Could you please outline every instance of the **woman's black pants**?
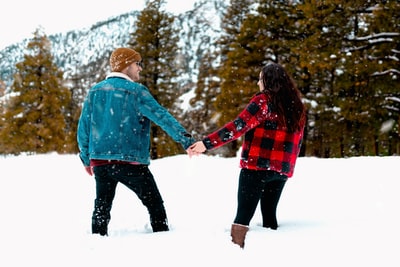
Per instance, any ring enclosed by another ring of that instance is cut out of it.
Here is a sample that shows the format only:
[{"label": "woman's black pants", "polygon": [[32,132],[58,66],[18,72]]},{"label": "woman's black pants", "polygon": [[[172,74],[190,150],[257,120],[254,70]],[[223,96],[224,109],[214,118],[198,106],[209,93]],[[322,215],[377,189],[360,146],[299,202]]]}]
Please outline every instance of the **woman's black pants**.
[{"label": "woman's black pants", "polygon": [[248,226],[255,212],[255,211],[259,201],[263,220],[263,227],[271,228],[275,230],[278,227],[276,215],[276,210],[282,191],[287,180],[287,176],[281,174],[277,172],[268,170],[257,170],[241,169],[239,180],[237,196],[238,205],[237,206],[237,211],[234,223],[240,224]]}]

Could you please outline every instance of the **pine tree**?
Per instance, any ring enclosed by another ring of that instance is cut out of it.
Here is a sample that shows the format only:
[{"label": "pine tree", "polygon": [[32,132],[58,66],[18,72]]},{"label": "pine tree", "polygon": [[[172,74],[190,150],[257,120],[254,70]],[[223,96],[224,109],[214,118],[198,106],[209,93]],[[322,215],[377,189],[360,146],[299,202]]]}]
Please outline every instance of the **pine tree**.
[{"label": "pine tree", "polygon": [[[221,51],[226,52],[223,59],[220,69],[221,87],[221,94],[217,96],[216,104],[217,110],[221,115],[220,120],[221,124],[233,119],[245,106],[253,95],[258,92],[257,82],[259,78],[259,73],[262,67],[270,61],[278,62],[284,65],[289,62],[290,56],[289,41],[295,38],[296,34],[291,25],[295,25],[296,18],[292,16],[293,4],[282,1],[265,1],[258,1],[258,5],[251,5],[255,1],[231,1],[232,5],[225,17],[223,28],[226,33],[226,37],[222,41],[222,47]],[[234,156],[238,146],[232,148]]]},{"label": "pine tree", "polygon": [[[399,4],[393,5],[386,3],[379,4],[362,1],[353,1],[346,6],[348,22],[352,27],[348,34],[343,36],[344,41],[342,49],[344,53],[340,59],[344,73],[338,77],[338,81],[335,86],[337,94],[341,117],[339,121],[343,122],[343,146],[341,156],[380,155],[391,153],[385,143],[389,141],[379,134],[382,123],[389,119],[390,115],[384,107],[387,103],[386,98],[399,90],[398,78],[394,70],[398,62],[393,61],[392,53],[399,44],[400,36],[398,18]],[[393,24],[387,24],[387,20],[392,20]],[[385,10],[382,14],[380,10]]]},{"label": "pine tree", "polygon": [[[339,111],[338,97],[338,93],[335,89],[341,86],[339,82],[340,76],[344,70],[342,60],[343,55],[344,37],[348,35],[351,30],[349,20],[353,17],[347,8],[333,1],[307,1],[297,6],[297,12],[301,13],[300,18],[297,22],[297,30],[302,38],[291,46],[291,53],[297,57],[295,64],[298,68],[297,74],[295,76],[303,93],[306,97],[308,103],[317,103],[317,105],[308,105],[308,111],[307,144],[311,155],[322,157],[326,157],[337,155],[341,152],[344,145],[346,123],[343,121],[342,116]],[[331,130],[335,128],[335,132]]]},{"label": "pine tree", "polygon": [[[388,62],[394,63],[391,59],[398,43],[398,6],[395,2],[378,4],[379,0],[369,2],[358,0],[344,3],[340,1],[332,0],[330,1],[307,1],[297,6],[297,10],[302,13],[303,19],[297,20],[298,30],[303,36],[301,43],[292,46],[292,54],[297,55],[298,77],[306,95],[308,103],[315,103],[309,106],[310,127],[307,141],[312,155],[325,157],[369,155],[376,155],[380,154],[381,139],[378,132],[381,124],[389,118],[383,110],[385,99],[398,89],[398,79],[396,78],[395,63],[389,67]],[[389,32],[397,41],[389,42],[385,32]],[[378,10],[383,11],[379,20]]]},{"label": "pine tree", "polygon": [[[179,36],[179,30],[175,28],[173,23],[175,18],[172,14],[168,13],[163,10],[165,4],[165,0],[155,0],[151,1],[146,1],[146,5],[138,17],[136,24],[136,31],[132,35],[131,46],[140,53],[143,59],[144,68],[141,74],[141,81],[150,91],[157,101],[174,115],[180,113],[175,104],[180,94],[176,81],[176,77],[180,75],[180,70],[176,64]],[[157,125],[152,124],[151,131],[151,158],[154,159],[178,154],[184,152],[181,146],[174,141]]]},{"label": "pine tree", "polygon": [[24,55],[24,60],[16,65],[17,71],[11,89],[11,93],[5,105],[4,123],[0,133],[0,139],[2,143],[3,154],[38,153],[56,152],[63,153],[69,152],[67,148],[71,140],[67,131],[70,130],[67,124],[68,116],[66,113],[71,103],[71,93],[62,85],[63,77],[63,72],[58,69],[53,62],[50,43],[47,37],[39,29],[35,31],[33,39],[27,44],[28,54]]},{"label": "pine tree", "polygon": [[[219,76],[221,80],[221,92],[217,97],[215,105],[216,109],[219,114],[219,124],[220,126],[232,119],[239,113],[246,103],[249,98],[254,87],[254,83],[249,87],[248,81],[253,79],[249,78],[259,75],[246,69],[250,66],[249,62],[243,60],[243,54],[247,53],[245,46],[249,40],[243,40],[247,38],[238,36],[244,32],[243,28],[243,24],[250,11],[252,1],[243,1],[231,0],[226,13],[222,20],[221,27],[223,31],[223,35],[218,43],[221,51],[221,62]],[[249,38],[255,38],[253,36]]]},{"label": "pine tree", "polygon": [[[247,71],[244,75],[241,65],[246,64],[238,55],[241,44],[237,37],[241,30],[243,22],[250,11],[253,7],[252,5],[254,1],[250,0],[243,1],[231,0],[221,21],[222,34],[220,39],[217,43],[219,53],[219,66],[216,67],[218,76],[220,83],[220,88],[214,102],[214,107],[217,113],[213,116],[217,119],[217,125],[220,127],[237,116],[246,103],[246,94],[242,91],[248,89],[247,84],[242,83],[243,79],[248,80]],[[224,155],[230,157],[236,156],[236,153],[240,145],[240,140],[236,140],[226,145]]]},{"label": "pine tree", "polygon": [[[199,65],[199,72],[197,84],[196,83],[195,97],[191,99],[190,103],[193,108],[188,114],[190,117],[191,125],[190,129],[191,129],[196,139],[202,139],[207,134],[218,128],[218,114],[215,109],[215,100],[219,90],[219,81],[217,68],[213,67],[213,63],[216,59],[210,48],[209,53],[206,53],[202,58]],[[211,154],[223,155],[230,154],[226,151],[225,146],[209,152]]]},{"label": "pine tree", "polygon": [[[368,153],[374,155],[390,155],[400,153],[400,141],[399,128],[400,116],[399,112],[393,112],[393,103],[392,99],[400,98],[400,71],[399,67],[400,31],[400,1],[379,1],[375,6],[367,6],[363,9],[371,12],[362,17],[365,22],[368,26],[367,31],[359,34],[352,41],[356,43],[358,48],[362,48],[362,60],[361,64],[368,67],[368,71],[367,84],[369,93],[367,97],[363,97],[365,101],[370,101],[368,111],[370,115],[367,122],[368,128],[366,132],[369,132],[365,138],[368,142]],[[391,120],[398,122],[392,128],[385,132],[381,132],[382,123],[383,124]]]},{"label": "pine tree", "polygon": [[[218,74],[220,65],[221,55],[218,43],[220,40],[220,32],[217,32],[214,25],[219,22],[214,18],[207,15],[211,7],[211,3],[203,0],[195,3],[195,8],[189,12],[190,19],[187,23],[191,23],[185,28],[189,28],[186,37],[196,44],[196,48],[192,48],[191,55],[195,50],[195,54],[198,58],[198,65],[196,65],[197,75],[197,80],[194,91],[195,95],[190,101],[191,108],[188,110],[186,116],[190,118],[187,126],[191,131],[193,135],[196,139],[202,139],[207,134],[218,128],[218,113],[216,113],[215,104],[216,97],[220,92],[220,81]],[[220,155],[224,156],[228,147],[224,146],[208,152],[209,154]],[[224,1],[212,2],[217,10],[225,10],[226,8]]]}]

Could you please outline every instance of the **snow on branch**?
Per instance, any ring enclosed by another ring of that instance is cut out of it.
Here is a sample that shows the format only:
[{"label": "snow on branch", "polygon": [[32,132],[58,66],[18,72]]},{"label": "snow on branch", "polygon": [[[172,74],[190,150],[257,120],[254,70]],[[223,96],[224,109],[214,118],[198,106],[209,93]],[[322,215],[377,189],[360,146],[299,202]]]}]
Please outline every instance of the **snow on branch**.
[{"label": "snow on branch", "polygon": [[354,41],[371,41],[371,39],[383,39],[393,37],[399,37],[400,35],[400,33],[394,32],[387,32],[385,33],[381,33],[369,35],[361,37],[348,37],[347,40]]},{"label": "snow on branch", "polygon": [[345,52],[350,52],[363,50],[375,45],[382,43],[390,43],[396,41],[392,38],[399,37],[400,37],[400,33],[394,32],[385,32],[383,33],[373,34],[365,36],[359,37],[350,37],[350,36],[345,38],[346,40],[354,42],[364,42],[364,45],[363,45],[356,47],[345,49]]},{"label": "snow on branch", "polygon": [[381,72],[375,72],[370,75],[372,76],[382,76],[387,74],[392,73],[400,74],[400,71],[396,69],[388,69],[390,70],[386,70]]},{"label": "snow on branch", "polygon": [[385,100],[390,100],[395,102],[399,102],[400,104],[400,98],[399,97],[391,96],[390,97],[386,97]]},{"label": "snow on branch", "polygon": [[385,105],[382,107],[385,108],[388,110],[395,111],[395,112],[399,112],[400,111],[399,108],[391,106]]}]

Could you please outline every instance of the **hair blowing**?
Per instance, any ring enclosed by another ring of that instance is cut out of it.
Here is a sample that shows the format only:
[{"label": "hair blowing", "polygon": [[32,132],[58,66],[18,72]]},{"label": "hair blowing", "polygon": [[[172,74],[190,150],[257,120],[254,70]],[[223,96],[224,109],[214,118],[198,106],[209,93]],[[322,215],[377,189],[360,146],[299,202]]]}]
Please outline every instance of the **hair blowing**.
[{"label": "hair blowing", "polygon": [[302,128],[305,121],[305,107],[302,101],[300,92],[292,79],[281,65],[274,63],[269,63],[262,68],[261,74],[262,82],[264,86],[264,93],[270,95],[273,106],[278,115],[279,118],[282,118],[282,122],[291,133],[299,130]]}]

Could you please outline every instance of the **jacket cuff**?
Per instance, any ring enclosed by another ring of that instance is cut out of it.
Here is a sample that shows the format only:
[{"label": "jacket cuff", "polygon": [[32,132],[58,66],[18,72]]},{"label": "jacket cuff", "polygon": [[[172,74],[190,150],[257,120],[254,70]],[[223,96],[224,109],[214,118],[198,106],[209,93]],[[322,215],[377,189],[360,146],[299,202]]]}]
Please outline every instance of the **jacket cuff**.
[{"label": "jacket cuff", "polygon": [[211,140],[207,137],[202,140],[202,141],[207,150],[209,150],[213,148],[214,146],[212,144]]}]

